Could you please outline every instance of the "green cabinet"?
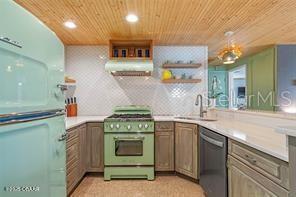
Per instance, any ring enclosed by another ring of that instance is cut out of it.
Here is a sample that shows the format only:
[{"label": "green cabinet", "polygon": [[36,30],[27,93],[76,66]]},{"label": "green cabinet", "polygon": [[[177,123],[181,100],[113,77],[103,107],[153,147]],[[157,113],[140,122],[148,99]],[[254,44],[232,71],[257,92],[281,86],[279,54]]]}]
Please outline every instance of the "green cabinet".
[{"label": "green cabinet", "polygon": [[276,66],[275,61],[275,49],[276,48],[272,47],[257,54],[249,58],[247,69],[247,84],[248,106],[249,109],[264,110],[274,110],[274,103],[275,86],[276,82],[275,73]]}]

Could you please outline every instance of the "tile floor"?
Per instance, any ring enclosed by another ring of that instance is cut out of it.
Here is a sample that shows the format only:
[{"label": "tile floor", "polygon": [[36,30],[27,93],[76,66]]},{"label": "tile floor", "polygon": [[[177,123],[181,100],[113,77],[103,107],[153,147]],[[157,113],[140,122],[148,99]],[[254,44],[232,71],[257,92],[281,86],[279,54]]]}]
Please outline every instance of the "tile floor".
[{"label": "tile floor", "polygon": [[105,182],[102,177],[89,176],[84,178],[84,179],[72,194],[71,197],[192,197],[204,197],[203,191],[201,187],[197,184],[185,179],[175,176],[157,176],[155,181],[138,180],[114,180]]}]

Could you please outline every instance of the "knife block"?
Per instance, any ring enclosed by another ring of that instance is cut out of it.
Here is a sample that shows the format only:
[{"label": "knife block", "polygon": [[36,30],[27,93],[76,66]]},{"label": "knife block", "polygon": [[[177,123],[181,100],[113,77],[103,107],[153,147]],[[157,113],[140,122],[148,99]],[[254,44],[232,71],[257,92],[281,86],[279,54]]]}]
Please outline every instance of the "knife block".
[{"label": "knife block", "polygon": [[77,116],[77,108],[78,108],[76,103],[72,104],[68,104],[67,107],[67,117],[73,117]]}]

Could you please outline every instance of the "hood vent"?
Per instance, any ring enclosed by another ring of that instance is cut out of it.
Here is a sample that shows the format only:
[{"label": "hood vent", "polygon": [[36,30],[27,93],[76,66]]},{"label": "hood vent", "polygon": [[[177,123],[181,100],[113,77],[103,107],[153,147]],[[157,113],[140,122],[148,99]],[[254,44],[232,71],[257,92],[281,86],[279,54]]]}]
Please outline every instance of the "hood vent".
[{"label": "hood vent", "polygon": [[153,69],[153,61],[151,60],[124,60],[120,59],[122,60],[111,60],[107,62],[105,66],[105,70],[110,72],[113,76],[151,76]]},{"label": "hood vent", "polygon": [[153,74],[149,71],[143,71],[145,72],[141,71],[114,71],[116,72],[112,72],[110,73],[114,76],[150,76]]}]

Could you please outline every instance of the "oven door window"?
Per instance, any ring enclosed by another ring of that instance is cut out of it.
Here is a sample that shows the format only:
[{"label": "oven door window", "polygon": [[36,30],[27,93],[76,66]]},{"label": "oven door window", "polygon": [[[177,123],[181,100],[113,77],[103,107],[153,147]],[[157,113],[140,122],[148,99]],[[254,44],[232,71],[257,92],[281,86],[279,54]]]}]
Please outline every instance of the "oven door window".
[{"label": "oven door window", "polygon": [[115,143],[115,155],[118,156],[143,156],[143,141],[141,140],[127,140],[123,139],[121,140],[116,140]]}]

